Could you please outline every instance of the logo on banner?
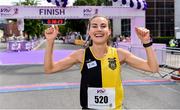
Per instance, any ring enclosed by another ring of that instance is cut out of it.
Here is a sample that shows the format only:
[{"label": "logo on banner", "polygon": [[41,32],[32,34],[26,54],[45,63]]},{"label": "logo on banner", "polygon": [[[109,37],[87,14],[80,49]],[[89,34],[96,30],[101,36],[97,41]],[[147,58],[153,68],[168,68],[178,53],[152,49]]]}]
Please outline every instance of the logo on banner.
[{"label": "logo on banner", "polygon": [[0,15],[3,16],[12,16],[16,14],[18,14],[18,8],[4,7],[5,8],[0,8]]},{"label": "logo on banner", "polygon": [[98,9],[88,8],[87,8],[83,10],[83,15],[86,17],[88,17],[98,14]]}]

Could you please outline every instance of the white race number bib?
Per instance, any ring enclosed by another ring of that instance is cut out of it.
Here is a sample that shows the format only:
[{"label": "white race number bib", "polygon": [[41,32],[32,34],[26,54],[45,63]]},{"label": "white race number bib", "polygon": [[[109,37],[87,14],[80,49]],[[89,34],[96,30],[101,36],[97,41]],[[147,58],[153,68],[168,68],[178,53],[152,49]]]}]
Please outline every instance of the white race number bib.
[{"label": "white race number bib", "polygon": [[88,90],[88,108],[99,109],[111,109],[115,108],[115,89],[113,88],[97,88],[89,87]]}]

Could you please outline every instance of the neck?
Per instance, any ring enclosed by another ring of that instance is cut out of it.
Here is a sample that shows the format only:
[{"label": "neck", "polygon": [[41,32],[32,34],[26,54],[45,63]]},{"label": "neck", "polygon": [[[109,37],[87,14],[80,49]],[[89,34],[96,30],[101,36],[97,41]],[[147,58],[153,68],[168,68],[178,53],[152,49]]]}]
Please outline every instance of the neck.
[{"label": "neck", "polygon": [[93,44],[92,49],[92,50],[96,57],[100,58],[106,55],[108,51],[108,45],[107,44],[101,45],[97,45]]}]

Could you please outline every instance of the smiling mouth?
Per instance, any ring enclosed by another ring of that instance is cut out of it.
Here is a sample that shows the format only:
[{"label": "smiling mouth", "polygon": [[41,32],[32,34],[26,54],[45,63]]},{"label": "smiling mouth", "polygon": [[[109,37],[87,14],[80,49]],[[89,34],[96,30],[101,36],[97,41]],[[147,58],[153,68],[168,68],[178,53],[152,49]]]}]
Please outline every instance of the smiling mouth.
[{"label": "smiling mouth", "polygon": [[98,37],[103,37],[105,35],[101,34],[96,34],[93,36]]}]

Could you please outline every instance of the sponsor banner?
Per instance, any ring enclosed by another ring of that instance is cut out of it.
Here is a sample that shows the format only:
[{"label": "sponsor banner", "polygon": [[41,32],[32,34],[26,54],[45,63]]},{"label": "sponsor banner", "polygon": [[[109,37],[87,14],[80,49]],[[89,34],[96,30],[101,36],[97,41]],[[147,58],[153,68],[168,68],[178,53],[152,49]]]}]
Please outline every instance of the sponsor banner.
[{"label": "sponsor banner", "polygon": [[138,10],[126,7],[118,7],[108,6],[110,7],[102,6],[80,6],[68,7],[64,8],[52,6],[51,7],[37,6],[0,6],[0,18],[16,18],[35,19],[69,19],[86,19],[90,18],[95,15],[99,15],[106,16],[111,18],[118,17],[134,17],[136,16],[145,17],[145,11],[141,10]]}]

